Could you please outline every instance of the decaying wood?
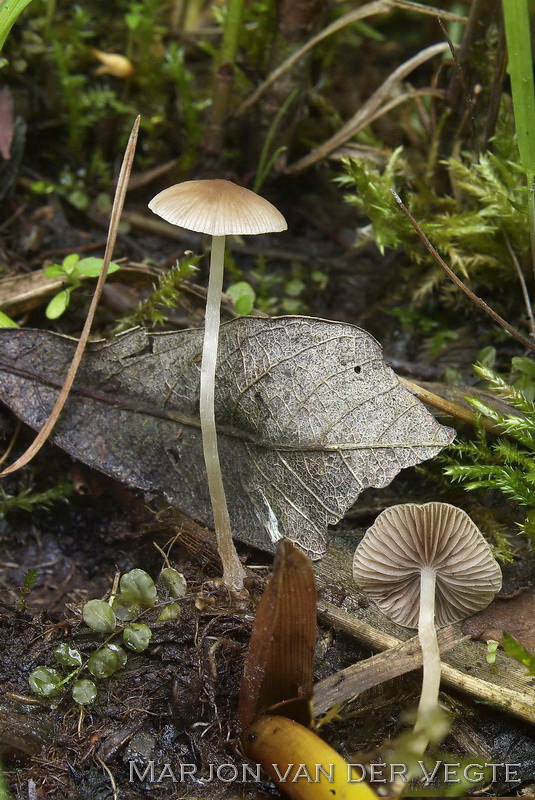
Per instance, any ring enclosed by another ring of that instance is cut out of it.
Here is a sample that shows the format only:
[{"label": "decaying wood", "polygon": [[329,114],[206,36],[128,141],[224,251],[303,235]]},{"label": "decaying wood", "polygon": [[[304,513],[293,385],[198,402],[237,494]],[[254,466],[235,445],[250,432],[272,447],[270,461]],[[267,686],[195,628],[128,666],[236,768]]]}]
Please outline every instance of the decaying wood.
[{"label": "decaying wood", "polygon": [[[358,591],[352,577],[352,561],[357,542],[345,537],[331,536],[327,556],[313,564],[319,594],[318,611],[320,620],[355,637],[373,650],[391,652],[385,653],[384,664],[391,660],[392,664],[382,667],[383,659],[379,660],[380,669],[385,669],[385,680],[420,666],[414,648],[416,641],[412,631],[393,623]],[[463,637],[459,625],[451,626],[438,633],[442,654],[449,648],[449,642],[457,641],[445,655],[442,661],[442,676],[443,684],[460,691],[479,701],[486,703],[535,725],[535,686],[530,684],[531,678],[523,666],[499,650],[496,655],[496,669],[492,668],[485,660],[486,648],[484,643]],[[181,542],[194,554],[217,564],[218,559],[213,534],[205,528],[188,524],[182,534],[178,534]],[[340,695],[335,699],[318,688],[322,685],[315,685],[314,716],[323,713],[335,703],[344,702],[347,698]],[[395,672],[396,662],[406,656],[414,659],[412,667]],[[336,596],[343,608],[322,598],[322,594],[331,597]],[[353,693],[366,689],[364,684]],[[202,532],[202,546],[198,543]]]},{"label": "decaying wood", "polygon": [[[498,650],[495,670],[485,661],[486,649],[484,642],[470,640],[462,642],[445,655],[442,661],[442,683],[467,694],[472,698],[491,705],[500,710],[518,717],[535,725],[535,687],[529,682],[533,680],[523,666]],[[334,589],[343,599],[345,614],[330,603],[320,600],[319,606],[324,616],[328,608],[332,616],[330,624],[336,624],[351,611],[358,622],[350,633],[374,650],[385,650],[411,638],[413,632],[392,622],[358,591],[353,581],[351,571],[353,554],[357,543],[340,537],[331,537],[327,554],[321,561],[315,562],[314,567],[320,598],[322,590],[332,595]],[[455,625],[454,629],[460,634],[460,625]]]},{"label": "decaying wood", "polygon": [[[331,708],[348,700],[366,690],[422,666],[422,653],[418,637],[416,636],[403,643],[390,644],[384,652],[354,664],[314,685],[313,712],[315,716],[325,713]],[[318,601],[318,612],[320,620],[342,629],[357,638],[365,638],[370,642],[377,639],[377,631],[369,625],[353,618],[346,612],[325,601]],[[461,637],[452,625],[439,631],[438,638],[440,652],[445,653],[469,637]],[[388,636],[382,640],[392,642],[393,637]]]}]

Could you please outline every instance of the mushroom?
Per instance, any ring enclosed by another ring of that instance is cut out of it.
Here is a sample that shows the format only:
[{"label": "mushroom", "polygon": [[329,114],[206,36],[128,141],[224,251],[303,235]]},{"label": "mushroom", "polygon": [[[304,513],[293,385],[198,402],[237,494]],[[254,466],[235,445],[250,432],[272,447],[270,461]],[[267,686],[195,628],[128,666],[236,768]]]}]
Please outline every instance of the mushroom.
[{"label": "mushroom", "polygon": [[238,592],[242,589],[245,572],[236,552],[232,539],[231,527],[219,460],[214,406],[215,378],[220,320],[220,306],[224,266],[225,236],[233,234],[256,234],[286,230],[287,224],[283,216],[272,204],[251,191],[225,180],[190,180],[170,187],[155,196],[149,204],[149,208],[168,222],[187,229],[212,235],[211,261],[207,297],[200,383],[200,420],[205,463],[218,547],[223,566],[223,581]]},{"label": "mushroom", "polygon": [[414,751],[423,755],[429,742],[430,721],[438,705],[441,665],[435,625],[441,627],[463,619],[486,607],[501,587],[501,572],[488,544],[470,517],[459,508],[443,502],[430,502],[422,505],[409,503],[393,506],[382,512],[368,530],[356,550],[353,565],[353,575],[358,586],[373,599],[383,613],[395,622],[406,627],[417,628],[423,655],[423,684],[414,730],[415,737]]}]

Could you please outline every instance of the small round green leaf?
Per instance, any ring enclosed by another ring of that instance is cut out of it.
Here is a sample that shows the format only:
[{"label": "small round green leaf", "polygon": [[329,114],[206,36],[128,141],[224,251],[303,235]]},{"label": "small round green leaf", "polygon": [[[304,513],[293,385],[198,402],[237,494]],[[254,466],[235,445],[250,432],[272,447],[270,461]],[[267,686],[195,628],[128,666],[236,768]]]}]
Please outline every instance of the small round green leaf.
[{"label": "small round green leaf", "polygon": [[141,569],[136,568],[122,575],[120,581],[120,587],[121,593],[126,600],[132,603],[136,603],[144,607],[154,607],[157,599],[157,591],[153,580],[148,573]]},{"label": "small round green leaf", "polygon": [[295,278],[288,281],[285,285],[285,293],[290,297],[299,297],[305,288],[305,284],[300,278]]},{"label": "small round green leaf", "polygon": [[231,285],[227,288],[226,292],[234,301],[236,312],[241,315],[246,315],[250,313],[253,308],[256,297],[255,291],[250,284],[244,281],[240,281]]},{"label": "small round green leaf", "polygon": [[105,678],[110,676],[123,667],[127,660],[127,655],[121,647],[113,644],[109,644],[93,653],[89,658],[87,666],[90,673],[97,678]]},{"label": "small round green leaf", "polygon": [[173,568],[168,567],[161,570],[161,578],[164,585],[167,589],[172,598],[177,598],[184,596],[187,590],[187,584],[184,575]]},{"label": "small round green leaf", "polygon": [[96,699],[97,693],[96,685],[91,681],[87,679],[80,679],[73,684],[72,691],[72,697],[78,704],[83,705],[90,704]]},{"label": "small round green leaf", "polygon": [[141,608],[139,604],[131,602],[120,593],[114,597],[112,607],[117,619],[123,622],[131,620],[134,617],[140,612]]},{"label": "small round green leaf", "polygon": [[87,193],[79,189],[75,189],[66,195],[68,201],[78,210],[83,211],[88,208],[90,203],[90,199]]},{"label": "small round green leaf", "polygon": [[164,622],[172,620],[177,618],[180,614],[181,608],[178,603],[171,603],[163,608],[158,617],[158,621]]},{"label": "small round green leaf", "polygon": [[29,676],[29,683],[33,692],[42,697],[51,697],[58,693],[61,689],[62,677],[56,669],[40,666],[31,672]]},{"label": "small round green leaf", "polygon": [[129,623],[123,631],[123,640],[126,646],[137,652],[142,652],[147,649],[152,635],[152,631],[147,625],[139,623]]},{"label": "small round green leaf", "polygon": [[86,603],[83,608],[83,617],[84,621],[92,630],[103,633],[110,633],[114,631],[116,626],[116,617],[114,612],[108,603],[98,599],[94,599]]},{"label": "small round green leaf", "polygon": [[63,666],[70,667],[82,666],[82,658],[81,654],[77,649],[73,648],[66,642],[58,646],[54,651],[54,656],[57,662]]}]

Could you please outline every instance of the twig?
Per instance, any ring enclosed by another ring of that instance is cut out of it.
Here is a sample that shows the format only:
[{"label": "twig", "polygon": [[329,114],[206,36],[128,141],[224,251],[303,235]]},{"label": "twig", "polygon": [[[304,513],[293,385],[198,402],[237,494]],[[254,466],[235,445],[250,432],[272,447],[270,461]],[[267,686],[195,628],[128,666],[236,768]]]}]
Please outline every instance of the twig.
[{"label": "twig", "polygon": [[[381,107],[392,90],[415,69],[430,59],[448,50],[448,44],[443,42],[426,48],[399,66],[368,99],[360,108],[331,138],[286,169],[286,174],[293,174],[310,166],[319,160],[328,156],[336,149],[344,144],[358,132],[376,118],[381,112]],[[426,93],[435,93],[436,90],[428,89]]]},{"label": "twig", "polygon": [[[316,717],[327,712],[333,706],[344,703],[368,689],[422,666],[422,654],[419,638],[415,636],[405,642],[400,642],[379,654],[355,663],[344,669],[331,675],[313,686],[313,715]],[[438,632],[440,652],[446,653],[458,644],[470,638],[470,636],[460,636],[452,625]]]},{"label": "twig", "polygon": [[0,466],[8,458],[14,446],[18,436],[21,429],[22,423],[19,419],[16,424],[14,432],[10,441],[7,448],[0,458]]},{"label": "twig", "polygon": [[529,319],[532,336],[535,336],[535,320],[525,278],[523,271],[506,232],[504,231],[504,237],[507,248],[517,272],[520,283],[526,309]]},{"label": "twig", "polygon": [[51,413],[29,448],[9,467],[0,473],[0,478],[14,472],[27,464],[34,457],[44,444],[52,431],[64,406],[69,394],[85,349],[98,303],[103,289],[114,248],[128,181],[133,161],[139,127],[140,117],[138,116],[132,129],[125,153],[118,181],[112,210],[106,247],[102,268],[81,335],[63,385],[59,393]]},{"label": "twig", "polygon": [[404,214],[410,222],[422,242],[437,264],[441,267],[452,282],[466,294],[474,303],[488,314],[493,320],[499,324],[528,349],[535,352],[535,343],[531,341],[504,319],[479,297],[467,287],[464,283],[451,269],[444,261],[396,192],[392,188],[390,191]]},{"label": "twig", "polygon": [[[500,709],[506,713],[514,715],[532,724],[535,722],[535,710],[530,696],[513,687],[498,685],[464,672],[442,661],[441,666],[443,683],[472,697]],[[321,621],[326,622],[356,638],[376,650],[386,650],[401,644],[400,640],[377,629],[325,600],[318,600],[318,614]],[[509,659],[504,654],[503,669],[506,670]]]},{"label": "twig", "polygon": [[266,79],[242,104],[237,111],[237,116],[243,115],[267,90],[276,81],[297,61],[311,49],[332,34],[351,24],[374,14],[386,13],[395,8],[401,8],[406,10],[418,12],[447,20],[466,22],[468,17],[452,13],[447,11],[408,0],[376,0],[347,13],[329,25],[312,38],[277,67]]},{"label": "twig", "polygon": [[498,434],[504,434],[503,430],[488,420],[460,405],[440,396],[405,378],[397,376],[400,383],[404,386],[421,401],[452,417],[475,426],[477,423],[491,433]]},{"label": "twig", "polygon": [[385,13],[391,10],[391,4],[386,0],[376,0],[344,15],[329,25],[302,46],[276,68],[267,78],[242,104],[236,112],[236,116],[240,116],[252,106],[267,90],[276,81],[297,61],[321,41],[344,27],[368,16],[379,13]]}]

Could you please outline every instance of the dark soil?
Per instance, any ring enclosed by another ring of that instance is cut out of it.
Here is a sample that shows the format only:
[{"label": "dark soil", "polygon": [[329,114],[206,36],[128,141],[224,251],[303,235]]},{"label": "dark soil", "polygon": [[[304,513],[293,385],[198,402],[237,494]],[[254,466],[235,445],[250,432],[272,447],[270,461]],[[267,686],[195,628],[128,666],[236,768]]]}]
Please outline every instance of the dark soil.
[{"label": "dark soil", "polygon": [[[221,574],[210,531],[167,510],[156,496],[147,497],[73,461],[52,445],[47,445],[28,468],[3,480],[5,493],[44,492],[64,482],[64,497],[43,510],[10,510],[0,522],[0,748],[8,789],[0,800],[89,800],[282,798],[271,781],[253,779],[240,745],[237,698],[255,610],[270,572],[272,556],[238,545],[243,561],[258,568],[249,585],[249,598],[239,602],[215,580]],[[466,383],[473,383],[472,366],[483,346],[497,345],[499,365],[523,353],[463,297],[443,308],[437,291],[416,308],[454,335],[437,353],[424,329],[405,325],[391,310],[411,304],[415,286],[403,252],[380,253],[374,245],[353,249],[356,226],[363,223],[332,180],[340,173],[328,159],[296,178],[274,172],[262,191],[288,218],[289,233],[233,242],[234,275],[241,279],[265,255],[272,311],[280,314],[292,309],[285,286],[296,273],[304,285],[295,308],[301,313],[363,326],[383,344],[386,359],[400,375],[438,383],[449,370]],[[30,188],[35,180],[56,180],[67,162],[73,174],[84,174],[79,158],[67,150],[68,116],[58,77],[38,48],[32,63],[21,31],[14,30],[12,57],[29,57],[29,71],[7,73],[17,118],[24,121],[15,132],[16,150],[0,171],[3,221],[0,231],[1,279],[29,275],[71,253],[103,256],[108,216],[97,208],[96,197],[103,191],[109,195],[131,117],[148,104],[146,83],[130,89],[112,76],[106,80],[129,106],[89,126],[84,146],[104,154],[108,183],[83,186],[91,201],[88,210],[76,209],[60,190],[40,195]],[[175,95],[161,104],[173,122],[143,130],[135,170],[137,187],[129,193],[124,212],[130,228],[120,233],[115,255],[126,269],[141,267],[137,281],[110,280],[95,322],[95,336],[111,336],[117,319],[131,313],[151,289],[155,270],[166,270],[188,250],[207,251],[204,237],[183,232],[172,239],[136,224],[133,214],[145,214],[146,203],[158,190],[177,180],[218,176],[250,184],[266,120],[229,121],[227,149],[216,157],[199,149],[192,163],[171,166],[165,176],[153,177],[151,169],[184,153],[183,116],[175,117]],[[31,693],[27,677],[38,666],[56,667],[53,650],[66,642],[86,657],[104,642],[82,622],[83,603],[109,595],[116,575],[140,567],[156,578],[164,565],[163,551],[188,582],[177,620],[158,622],[159,607],[144,613],[153,635],[148,650],[130,656],[125,668],[99,683],[97,700],[85,709],[73,702],[69,690],[50,700]],[[321,142],[397,65],[419,48],[438,40],[434,20],[408,24],[396,45],[397,18],[380,27],[382,39],[366,38],[360,51],[352,38],[339,45],[343,58],[333,61],[327,47],[312,65],[311,75],[319,87],[323,57],[336,101],[331,109],[317,104],[288,124],[291,161]],[[535,796],[534,730],[525,723],[450,691],[441,697],[453,720],[451,731],[436,753],[441,760],[521,764],[520,783],[505,782],[502,771],[493,783],[473,789],[478,796]],[[321,735],[354,762],[382,761],[385,743],[406,729],[404,713],[418,702],[419,670],[367,691],[321,729]],[[383,492],[368,490],[333,533],[357,541],[381,509],[394,503],[438,499],[461,505],[476,516],[493,515],[514,542],[519,511],[495,492],[472,496],[446,482],[439,466],[427,464],[425,470],[407,470]],[[68,314],[53,323],[43,314],[49,296],[22,300],[12,314],[21,325],[78,336],[89,304],[90,289],[86,285],[75,294]],[[318,680],[372,654],[348,635],[325,626],[319,632],[314,677]],[[197,294],[183,291],[175,308],[166,309],[165,329],[201,326],[208,262],[204,257],[195,283]],[[511,597],[535,585],[534,552],[515,543],[515,561],[506,567],[503,596]],[[4,450],[15,439],[9,461],[22,453],[34,436],[3,406],[0,410],[0,441]],[[115,17],[102,2],[81,3],[102,19],[101,44],[93,30],[85,47],[105,47],[128,4],[118,3]],[[207,96],[212,72],[205,54],[190,31],[183,40],[188,64]],[[389,147],[410,143],[407,119],[378,122],[373,138]],[[508,287],[500,287],[495,299],[520,319],[519,303],[510,302]],[[65,4],[61,2],[57,36],[73,36]],[[242,69],[247,80],[258,80],[258,64]],[[414,83],[444,80],[423,70]],[[315,269],[326,276],[320,288],[310,276]],[[332,598],[344,599],[333,575]],[[77,66],[92,75],[93,63]],[[33,570],[34,583],[24,586]]]}]

